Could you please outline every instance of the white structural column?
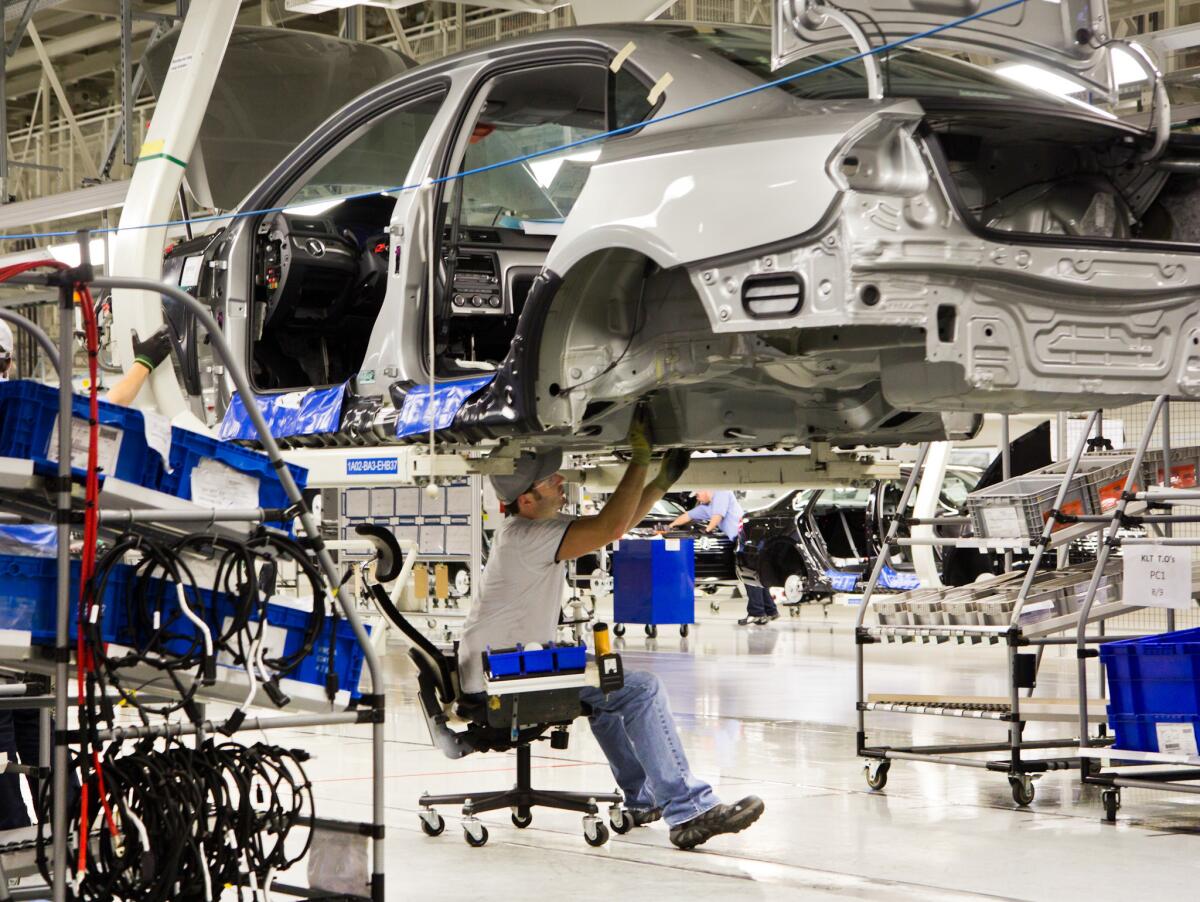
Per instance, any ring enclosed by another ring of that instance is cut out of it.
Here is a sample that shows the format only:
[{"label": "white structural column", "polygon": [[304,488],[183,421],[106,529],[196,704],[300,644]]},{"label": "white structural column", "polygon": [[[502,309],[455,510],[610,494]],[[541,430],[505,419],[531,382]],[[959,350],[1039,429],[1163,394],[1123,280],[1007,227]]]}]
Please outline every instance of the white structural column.
[{"label": "white structural column", "polygon": [[[919,519],[934,518],[938,512],[938,503],[953,443],[944,441],[931,443],[929,449],[918,487],[913,516]],[[934,545],[911,545],[911,550],[916,574],[921,581],[922,587],[933,588],[942,586]],[[935,528],[931,526],[912,526],[910,535],[914,539],[927,539],[936,537]],[[898,511],[897,516],[904,516],[904,511]]]},{"label": "white structural column", "polygon": [[[133,173],[115,241],[113,275],[160,279],[166,228],[138,228],[169,220],[240,6],[240,0],[207,0],[190,4],[162,93],[159,97]],[[161,297],[144,291],[116,290],[113,303],[114,338],[118,360],[124,368],[133,364],[131,334],[134,329],[144,338],[163,323]],[[169,418],[186,409],[183,393],[170,366],[161,366],[151,377],[152,398],[144,390],[137,403],[141,406],[153,406]]]}]

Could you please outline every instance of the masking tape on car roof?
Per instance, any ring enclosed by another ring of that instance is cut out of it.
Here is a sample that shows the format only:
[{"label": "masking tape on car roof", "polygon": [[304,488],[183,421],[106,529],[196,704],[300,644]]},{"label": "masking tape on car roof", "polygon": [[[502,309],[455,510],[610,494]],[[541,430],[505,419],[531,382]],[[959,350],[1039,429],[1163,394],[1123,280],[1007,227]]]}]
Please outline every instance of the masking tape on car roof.
[{"label": "masking tape on car roof", "polygon": [[651,89],[647,97],[648,103],[652,106],[656,104],[661,96],[665,91],[674,81],[673,75],[668,71],[659,79]]},{"label": "masking tape on car roof", "polygon": [[636,45],[634,41],[629,41],[614,58],[610,65],[610,69],[613,73],[617,73],[636,49]]},{"label": "masking tape on car roof", "polygon": [[[1028,0],[1009,0],[993,8],[979,11],[931,28],[921,33],[890,41],[871,49],[818,65],[803,71],[681,109],[553,147],[468,170],[427,179],[420,183],[403,185],[339,196],[336,200],[343,201],[418,190],[426,184],[442,184],[551,155],[644,129],[653,125],[670,121],[769,90],[794,81],[898,48],[1025,4]],[[274,207],[213,214],[189,219],[87,230],[90,235],[113,234],[123,231],[136,231],[207,223],[284,212],[287,207]],[[32,240],[79,236],[79,230],[70,229],[31,233],[0,235],[0,240]],[[654,102],[669,82],[667,74],[651,92],[650,97]],[[183,166],[183,161],[173,160]]]}]

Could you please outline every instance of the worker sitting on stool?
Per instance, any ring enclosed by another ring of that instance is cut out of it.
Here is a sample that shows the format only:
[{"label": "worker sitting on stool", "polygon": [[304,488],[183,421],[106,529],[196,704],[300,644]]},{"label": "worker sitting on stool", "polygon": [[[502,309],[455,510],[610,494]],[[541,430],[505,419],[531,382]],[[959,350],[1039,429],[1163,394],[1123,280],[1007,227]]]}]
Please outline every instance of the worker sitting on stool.
[{"label": "worker sitting on stool", "polygon": [[[698,504],[674,520],[669,526],[677,527],[692,521],[707,521],[704,532],[711,533],[719,529],[731,541],[737,543],[737,551],[741,551],[745,541],[742,525],[744,513],[732,491],[719,491],[701,490],[694,493]],[[742,584],[747,596],[747,616],[738,620],[738,625],[747,625],[751,623],[764,624],[779,617],[778,609],[768,590],[762,586],[753,586]]]},{"label": "worker sitting on stool", "polygon": [[[636,415],[628,433],[633,456],[617,489],[597,515],[573,518],[559,512],[564,503],[561,450],[518,457],[512,474],[490,478],[507,516],[495,533],[477,600],[466,621],[459,649],[460,676],[464,693],[482,694],[484,687],[481,655],[486,649],[553,640],[565,585],[566,563],[617,540],[657,502],[686,468],[690,451],[669,451],[654,481],[646,485],[650,446],[647,423]],[[597,688],[582,689],[579,699],[591,709],[590,726],[607,758],[637,827],[664,817],[670,828],[671,843],[688,850],[719,834],[740,832],[758,819],[765,807],[760,799],[751,795],[732,805],[720,803],[710,787],[691,773],[661,681],[648,672],[627,672],[623,688],[606,695]]]},{"label": "worker sitting on stool", "polygon": [[105,397],[108,402],[122,406],[128,406],[133,402],[153,370],[170,356],[172,341],[168,325],[164,324],[149,337],[143,341],[133,334],[133,346],[135,361],[118,382],[114,384]]}]

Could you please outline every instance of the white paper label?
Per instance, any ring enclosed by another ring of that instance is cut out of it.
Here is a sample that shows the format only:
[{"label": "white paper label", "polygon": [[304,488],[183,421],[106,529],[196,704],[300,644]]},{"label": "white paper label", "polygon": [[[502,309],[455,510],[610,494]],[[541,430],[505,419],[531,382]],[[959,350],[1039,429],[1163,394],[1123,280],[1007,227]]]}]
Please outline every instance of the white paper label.
[{"label": "white paper label", "polygon": [[259,507],[259,482],[257,478],[242,473],[213,459],[205,458],[191,471],[191,500],[197,505],[219,509],[242,509]]},{"label": "white paper label", "polygon": [[1022,518],[1018,509],[1011,507],[983,507],[982,512],[988,538],[1021,538],[1025,537]]},{"label": "white paper label", "polygon": [[193,59],[193,53],[177,55],[170,62],[168,72],[174,72],[189,67]]},{"label": "white paper label", "polygon": [[1195,756],[1200,755],[1197,746],[1194,726],[1190,724],[1168,723],[1155,723],[1159,752],[1167,754]]},{"label": "white paper label", "polygon": [[669,538],[664,540],[664,547],[666,551],[680,551],[680,540],[677,538]]},{"label": "white paper label", "polygon": [[1188,609],[1192,607],[1191,596],[1191,557],[1188,549],[1162,545],[1126,546],[1124,557],[1124,602],[1128,604],[1163,608]]},{"label": "white paper label", "polygon": [[[123,438],[123,431],[117,427],[100,425],[98,429],[97,464],[102,473],[111,474],[115,471]],[[71,464],[73,468],[86,469],[89,438],[89,426],[86,420],[73,416],[71,434]],[[46,456],[51,461],[58,461],[58,423],[56,419],[49,441]]]},{"label": "white paper label", "polygon": [[148,446],[160,455],[165,469],[170,473],[171,428],[170,421],[167,417],[152,411],[143,411],[145,438]]}]

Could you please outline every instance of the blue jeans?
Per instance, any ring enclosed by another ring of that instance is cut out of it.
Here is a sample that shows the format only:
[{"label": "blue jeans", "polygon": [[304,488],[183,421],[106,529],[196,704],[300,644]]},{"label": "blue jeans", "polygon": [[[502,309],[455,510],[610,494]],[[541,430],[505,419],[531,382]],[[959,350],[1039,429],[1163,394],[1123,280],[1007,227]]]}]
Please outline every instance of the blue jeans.
[{"label": "blue jeans", "polygon": [[[778,609],[767,588],[741,583],[747,595],[747,616],[753,618],[767,616],[778,616]],[[738,552],[742,550],[746,544],[745,534],[741,533],[738,539]]]},{"label": "blue jeans", "polygon": [[581,691],[580,699],[592,708],[591,728],[608,761],[629,809],[643,810],[660,807],[668,825],[675,826],[690,820],[720,803],[710,786],[697,778],[690,771],[661,680],[655,674],[637,671],[626,673],[624,687],[605,696],[599,689],[590,687]]}]

